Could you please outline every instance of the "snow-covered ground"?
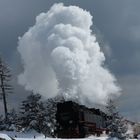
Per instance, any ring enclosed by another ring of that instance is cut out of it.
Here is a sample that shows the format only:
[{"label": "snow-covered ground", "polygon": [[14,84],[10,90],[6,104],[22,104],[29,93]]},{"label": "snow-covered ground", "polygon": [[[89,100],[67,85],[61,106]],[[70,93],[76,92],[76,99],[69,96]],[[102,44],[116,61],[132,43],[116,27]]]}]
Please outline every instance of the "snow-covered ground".
[{"label": "snow-covered ground", "polygon": [[[16,140],[63,140],[59,138],[45,138],[44,135],[38,134],[40,133],[37,133],[34,131],[26,133],[13,132],[1,131],[0,134],[0,138],[4,138],[6,140],[13,140],[10,138],[14,138]],[[80,139],[70,139],[73,140],[106,140],[109,138],[106,136],[97,137],[93,136],[89,136],[91,137]],[[113,140],[118,140],[114,138],[115,139],[110,139]],[[135,139],[130,139],[133,140],[137,140]],[[62,139],[65,140],[67,139]]]}]

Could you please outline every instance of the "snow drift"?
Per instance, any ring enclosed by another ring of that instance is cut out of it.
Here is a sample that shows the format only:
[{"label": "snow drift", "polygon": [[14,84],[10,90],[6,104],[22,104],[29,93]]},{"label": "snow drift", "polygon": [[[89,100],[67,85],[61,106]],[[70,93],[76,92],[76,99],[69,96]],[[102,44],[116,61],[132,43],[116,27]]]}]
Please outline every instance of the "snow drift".
[{"label": "snow drift", "polygon": [[54,4],[51,8],[47,13],[42,13],[36,17],[36,21],[35,25],[30,28],[23,36],[19,38],[18,50],[21,56],[23,64],[24,71],[19,75],[18,80],[20,84],[24,86],[28,90],[32,90],[39,93],[43,95],[47,98],[54,97],[58,95],[62,95],[66,100],[77,100],[79,103],[87,105],[95,103],[105,104],[106,100],[111,97],[114,97],[119,95],[120,88],[116,84],[116,80],[115,78],[104,65],[105,59],[103,52],[101,52],[100,47],[96,39],[96,35],[92,34],[91,28],[92,24],[92,17],[89,12],[80,8],[76,6],[65,6],[61,3],[59,4]]}]

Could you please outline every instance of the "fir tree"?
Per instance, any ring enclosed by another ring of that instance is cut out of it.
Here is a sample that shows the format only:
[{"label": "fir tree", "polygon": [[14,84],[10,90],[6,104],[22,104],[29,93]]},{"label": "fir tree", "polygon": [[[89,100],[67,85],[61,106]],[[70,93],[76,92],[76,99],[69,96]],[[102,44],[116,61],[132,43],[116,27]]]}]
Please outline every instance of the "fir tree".
[{"label": "fir tree", "polygon": [[40,133],[43,133],[44,128],[48,127],[47,126],[47,118],[46,120],[47,116],[47,113],[45,112],[47,112],[45,107],[44,106],[43,102],[40,102],[39,105],[39,107],[36,113],[36,117],[30,124],[32,127],[33,128]]},{"label": "fir tree", "polygon": [[18,126],[19,129],[24,129],[25,131],[28,130],[33,129],[40,133],[45,133],[44,130],[49,127],[47,127],[47,111],[45,107],[44,106],[43,102],[41,100],[41,95],[39,94],[33,94],[32,92],[32,94],[28,96],[26,100],[22,102],[20,114]]},{"label": "fir tree", "polygon": [[37,123],[38,115],[40,112],[40,102],[41,96],[38,94],[33,94],[32,92],[32,94],[28,96],[26,100],[22,102],[20,110],[19,124],[18,125],[27,130],[30,129],[36,129]]},{"label": "fir tree", "polygon": [[65,100],[61,97],[57,96],[58,97],[47,99],[49,100],[46,100],[44,104],[45,104],[45,106],[47,113],[46,111],[47,115],[46,122],[47,122],[47,126],[44,130],[44,132],[45,132],[47,136],[56,137],[55,131],[56,129],[56,124],[57,126],[56,122],[57,124],[56,119],[57,104],[58,102],[62,102]]},{"label": "fir tree", "polygon": [[119,115],[119,112],[118,112],[114,102],[111,100],[110,99],[106,107],[107,109],[107,113],[109,117],[108,116],[107,122],[107,126],[110,132],[109,135],[110,137],[114,137],[118,138],[122,140],[125,140],[126,138],[127,126],[123,117]]},{"label": "fir tree", "polygon": [[13,109],[9,111],[7,115],[7,120],[5,124],[5,130],[9,131],[13,131],[16,130],[17,119],[17,115],[15,110]]},{"label": "fir tree", "polygon": [[40,133],[42,133],[46,136],[53,137],[55,137],[56,119],[56,114],[57,102],[63,101],[61,100],[63,99],[56,97],[57,98],[52,98],[45,100],[47,101],[42,102],[41,100],[41,96],[38,94],[33,94],[33,93],[27,97],[27,99],[22,102],[20,110],[20,114],[18,118],[18,122],[17,124],[18,130],[24,130],[24,131],[28,130],[33,129]]}]

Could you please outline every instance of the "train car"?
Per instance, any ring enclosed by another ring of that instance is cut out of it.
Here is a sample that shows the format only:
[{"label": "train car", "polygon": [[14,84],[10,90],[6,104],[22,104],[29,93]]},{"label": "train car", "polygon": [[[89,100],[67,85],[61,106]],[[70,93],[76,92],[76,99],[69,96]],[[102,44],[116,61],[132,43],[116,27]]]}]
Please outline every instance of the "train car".
[{"label": "train car", "polygon": [[107,131],[106,126],[106,118],[107,118],[106,114],[101,111],[98,109],[93,109],[95,108],[90,109],[84,106],[71,101],[66,101],[68,102],[58,103],[57,106],[57,111],[56,116],[57,124],[57,128],[56,132],[58,137],[61,138],[83,138],[88,135],[95,134],[99,135],[103,133],[103,131]]}]

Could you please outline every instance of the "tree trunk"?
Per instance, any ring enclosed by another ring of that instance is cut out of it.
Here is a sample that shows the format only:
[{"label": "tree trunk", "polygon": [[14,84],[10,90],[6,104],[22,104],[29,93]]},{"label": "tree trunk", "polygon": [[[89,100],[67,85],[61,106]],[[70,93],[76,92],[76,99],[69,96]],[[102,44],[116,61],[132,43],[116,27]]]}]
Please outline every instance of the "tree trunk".
[{"label": "tree trunk", "polygon": [[5,121],[7,121],[7,108],[6,95],[3,81],[3,76],[1,74],[1,86],[3,99],[4,108],[5,116]]}]

